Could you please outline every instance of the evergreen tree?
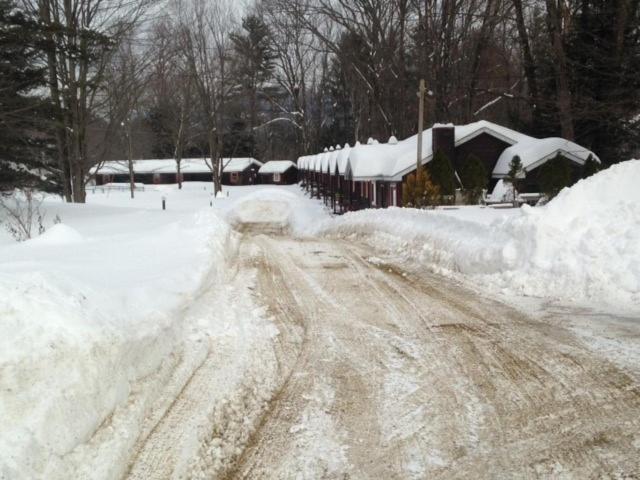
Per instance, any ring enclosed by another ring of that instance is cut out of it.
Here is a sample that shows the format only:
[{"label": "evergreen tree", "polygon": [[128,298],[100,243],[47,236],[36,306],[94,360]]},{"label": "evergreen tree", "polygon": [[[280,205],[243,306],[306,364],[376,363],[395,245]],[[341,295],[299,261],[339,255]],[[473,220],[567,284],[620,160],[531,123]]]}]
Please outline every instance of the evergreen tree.
[{"label": "evergreen tree", "polygon": [[590,154],[585,163],[582,170],[582,178],[587,178],[591,176],[600,171],[601,167],[600,163],[599,163],[594,159],[593,155]]},{"label": "evergreen tree", "polygon": [[542,192],[550,199],[554,198],[563,188],[571,185],[571,168],[568,160],[559,155],[553,159],[548,161],[538,169],[537,178]]},{"label": "evergreen tree", "polygon": [[440,197],[440,190],[432,181],[428,171],[424,168],[420,168],[415,174],[410,174],[404,184],[402,193],[403,197],[403,206],[407,207],[420,208],[436,205]]},{"label": "evergreen tree", "polygon": [[455,185],[456,181],[455,176],[455,172],[450,160],[445,153],[439,150],[436,153],[429,165],[429,169],[433,183],[439,187],[442,201],[444,196],[450,196],[455,194]]},{"label": "evergreen tree", "polygon": [[45,85],[45,72],[39,59],[43,44],[41,29],[37,21],[24,11],[20,10],[12,0],[0,0],[0,191],[24,187],[30,187],[53,191],[57,190],[55,179],[56,172],[51,160],[48,144],[50,140],[47,129],[49,112],[47,102],[34,92]]},{"label": "evergreen tree", "polygon": [[608,164],[628,159],[640,145],[640,131],[634,121],[640,111],[640,27],[640,1],[581,0],[575,18],[571,23],[571,30],[567,49],[572,73],[572,91],[577,142],[592,148]]},{"label": "evergreen tree", "polygon": [[516,154],[512,159],[509,165],[509,170],[507,175],[507,179],[512,186],[513,194],[513,200],[515,204],[516,199],[520,186],[520,181],[524,174],[524,171],[520,157]]},{"label": "evergreen tree", "polygon": [[243,31],[232,34],[231,38],[236,56],[235,71],[249,98],[249,128],[252,129],[257,126],[258,93],[264,83],[272,77],[274,68],[274,54],[271,45],[271,36],[269,28],[259,16],[252,14],[243,18],[242,25]]},{"label": "evergreen tree", "polygon": [[460,171],[460,175],[468,204],[474,204],[478,202],[482,195],[482,191],[486,188],[488,182],[486,170],[482,161],[476,156],[476,155],[472,154],[467,157],[467,158]]},{"label": "evergreen tree", "polygon": [[241,121],[236,121],[231,125],[230,130],[227,134],[223,152],[223,157],[227,158],[238,157],[256,157],[256,145],[255,138],[251,131],[248,130],[245,123]]}]

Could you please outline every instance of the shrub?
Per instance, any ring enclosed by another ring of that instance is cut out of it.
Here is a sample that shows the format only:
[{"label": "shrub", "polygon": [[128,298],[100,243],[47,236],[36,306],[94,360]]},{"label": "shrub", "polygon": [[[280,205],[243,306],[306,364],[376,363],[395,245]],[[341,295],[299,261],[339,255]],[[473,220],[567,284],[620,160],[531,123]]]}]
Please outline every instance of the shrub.
[{"label": "shrub", "polygon": [[474,204],[478,202],[481,197],[483,189],[485,189],[487,185],[487,175],[485,167],[482,161],[475,155],[472,154],[467,157],[467,158],[460,171],[461,180],[467,203]]},{"label": "shrub", "polygon": [[452,196],[455,192],[455,172],[450,160],[445,153],[441,151],[437,151],[433,159],[429,165],[429,169],[433,183],[439,187],[441,199],[445,196]]},{"label": "shrub", "polygon": [[554,198],[563,188],[571,185],[571,168],[568,160],[558,154],[554,159],[548,161],[538,169],[538,182],[542,192],[550,199]]},{"label": "shrub", "polygon": [[428,171],[424,168],[419,168],[415,174],[410,174],[403,185],[402,195],[403,197],[403,206],[418,208],[423,208],[429,206],[436,205],[440,197],[440,191],[438,186],[433,183]]},{"label": "shrub", "polygon": [[35,229],[39,235],[45,232],[44,224],[44,215],[40,210],[40,206],[44,198],[35,195],[32,190],[26,188],[4,198],[0,195],[0,210],[4,211],[6,215],[4,223],[7,230],[17,242],[31,239]]},{"label": "shrub", "polygon": [[590,154],[587,159],[582,169],[582,178],[587,178],[593,175],[601,170],[601,164],[597,162],[591,154]]}]

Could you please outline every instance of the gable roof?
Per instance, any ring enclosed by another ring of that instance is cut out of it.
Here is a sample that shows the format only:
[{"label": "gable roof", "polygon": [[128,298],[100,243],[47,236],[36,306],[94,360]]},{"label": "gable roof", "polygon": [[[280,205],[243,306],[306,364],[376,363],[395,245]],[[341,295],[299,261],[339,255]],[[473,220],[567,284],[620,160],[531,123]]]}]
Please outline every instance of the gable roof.
[{"label": "gable roof", "polygon": [[[152,159],[134,160],[133,165],[134,173],[141,174],[147,174],[166,173],[173,174],[177,173],[177,165],[175,159]],[[129,174],[128,161],[124,160],[116,160],[112,161],[106,161],[98,170],[96,165],[91,169],[91,173],[106,174],[110,175],[115,174]],[[203,158],[188,158],[181,161],[181,173],[210,173],[211,170]]]},{"label": "gable roof", "polygon": [[240,158],[222,159],[224,165],[223,172],[226,173],[235,173],[244,171],[252,165],[257,165],[255,166],[261,167],[263,164],[255,159],[250,157],[245,158]]},{"label": "gable roof", "polygon": [[[396,143],[379,144],[375,143],[364,145],[358,143],[353,147],[346,146],[341,150],[323,152],[317,155],[308,157],[309,161],[299,162],[299,168],[325,173],[330,168],[333,174],[336,165],[340,175],[350,174],[353,180],[377,180],[398,181],[415,169],[418,136],[417,134]],[[572,142],[558,138],[538,139],[486,120],[482,120],[465,125],[454,126],[454,142],[457,147],[483,134],[489,135],[510,145],[500,156],[493,172],[494,177],[504,176],[505,164],[509,164],[514,155],[519,154],[526,170],[535,168],[560,152],[568,158],[582,164],[591,153],[598,162],[598,157],[588,150]],[[427,164],[433,159],[433,127],[422,131],[422,141],[423,145],[421,164]]]},{"label": "gable roof", "polygon": [[291,168],[297,168],[295,163],[289,160],[273,160],[265,163],[261,166],[258,173],[263,174],[284,173]]},{"label": "gable roof", "polygon": [[524,171],[527,172],[532,170],[560,154],[564,157],[577,163],[583,165],[590,155],[600,164],[600,159],[589,150],[571,141],[555,137],[540,139],[533,139],[513,145],[505,150],[498,159],[493,171],[493,176],[497,178],[506,176],[510,168],[509,166],[512,160],[516,155],[520,157]]},{"label": "gable roof", "polygon": [[[169,159],[142,159],[133,161],[134,173],[141,174],[177,174],[177,165],[175,159],[171,158]],[[124,160],[105,161],[99,169],[95,166],[91,169],[91,173],[106,174],[128,174],[128,161]],[[204,158],[186,158],[181,160],[181,173],[211,173],[211,169]],[[224,167],[223,172],[239,172],[245,170],[249,165],[255,164],[261,167],[262,163],[252,158],[227,158],[222,160]]]}]

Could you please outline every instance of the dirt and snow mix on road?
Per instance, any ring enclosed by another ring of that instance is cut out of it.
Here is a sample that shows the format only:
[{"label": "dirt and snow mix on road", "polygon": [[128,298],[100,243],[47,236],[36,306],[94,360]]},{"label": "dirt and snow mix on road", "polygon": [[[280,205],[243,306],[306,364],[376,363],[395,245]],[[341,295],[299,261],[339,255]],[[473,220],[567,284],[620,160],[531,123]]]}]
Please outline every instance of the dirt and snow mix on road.
[{"label": "dirt and snow mix on road", "polygon": [[417,261],[437,272],[471,280],[478,285],[509,294],[536,296],[585,303],[615,305],[622,308],[640,309],[640,190],[637,183],[640,178],[640,161],[632,160],[611,167],[564,190],[546,206],[536,208],[525,206],[518,210],[503,211],[477,207],[463,207],[458,210],[441,210],[429,211],[405,209],[368,210],[347,214],[338,219],[328,220],[316,227],[314,232],[362,239],[380,251],[406,260]]}]

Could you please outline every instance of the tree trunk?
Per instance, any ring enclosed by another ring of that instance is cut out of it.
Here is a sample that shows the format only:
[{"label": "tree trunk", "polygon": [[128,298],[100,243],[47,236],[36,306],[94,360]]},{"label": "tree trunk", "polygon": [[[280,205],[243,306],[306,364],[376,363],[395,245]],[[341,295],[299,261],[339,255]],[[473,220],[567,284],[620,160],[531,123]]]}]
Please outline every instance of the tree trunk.
[{"label": "tree trunk", "polygon": [[182,188],[181,165],[183,145],[184,127],[186,111],[185,113],[186,107],[183,102],[183,104],[181,109],[180,122],[176,138],[175,148],[174,153],[174,157],[176,161],[177,171],[177,182],[180,190]]},{"label": "tree trunk", "polygon": [[216,133],[214,129],[209,129],[209,146],[211,159],[212,173],[212,178],[214,190],[214,197],[222,190],[221,183],[221,161],[220,156],[218,152],[217,139]]},{"label": "tree trunk", "polygon": [[529,93],[529,103],[532,114],[534,130],[537,130],[540,126],[540,117],[539,92],[535,64],[530,46],[529,37],[526,27],[522,3],[522,0],[512,0],[515,9],[517,26],[520,44],[522,50],[524,71],[527,81]]},{"label": "tree trunk", "polygon": [[487,39],[490,28],[493,21],[492,10],[494,6],[493,0],[487,0],[484,14],[482,18],[482,23],[475,46],[473,56],[469,84],[467,92],[466,118],[469,122],[473,116],[475,95],[476,90],[479,79],[479,73],[482,57],[485,49],[488,43]]},{"label": "tree trunk", "polygon": [[561,135],[568,140],[575,140],[572,110],[572,98],[569,81],[569,74],[562,30],[562,12],[559,5],[556,4],[556,0],[546,0],[547,8],[547,20],[554,58],[555,80],[557,92],[557,101],[561,131]]},{"label": "tree trunk", "polygon": [[[54,36],[51,32],[52,28],[48,28],[45,33],[49,45],[46,52],[46,58],[48,74],[48,80],[51,98],[54,106],[56,116],[55,123],[55,134],[58,165],[60,169],[60,179],[62,184],[63,194],[66,202],[72,202],[69,165],[66,156],[66,141],[60,92],[58,85],[58,70]],[[42,0],[39,5],[39,15],[42,22],[50,27],[52,22],[49,0]]]},{"label": "tree trunk", "polygon": [[[130,186],[130,194],[132,200],[134,197],[135,185],[134,168],[133,168],[132,149],[131,132],[130,130],[127,131],[128,149],[128,163]],[[126,128],[130,128],[130,125]]]}]

